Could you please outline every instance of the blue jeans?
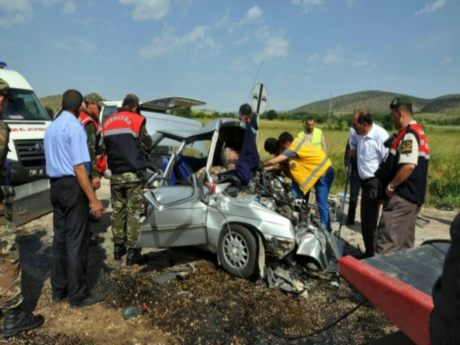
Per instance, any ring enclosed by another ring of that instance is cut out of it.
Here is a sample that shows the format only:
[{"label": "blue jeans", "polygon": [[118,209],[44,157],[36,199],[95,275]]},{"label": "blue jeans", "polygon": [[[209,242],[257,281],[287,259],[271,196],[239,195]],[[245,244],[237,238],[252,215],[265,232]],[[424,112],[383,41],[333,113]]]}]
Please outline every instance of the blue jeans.
[{"label": "blue jeans", "polygon": [[293,181],[291,186],[291,190],[294,197],[295,198],[301,198],[303,197],[303,193],[298,184],[296,183],[298,182]]},{"label": "blue jeans", "polygon": [[320,216],[320,222],[330,233],[332,230],[331,226],[330,213],[328,199],[330,188],[334,179],[335,174],[332,165],[321,178],[316,182],[315,187],[316,198],[319,210]]}]

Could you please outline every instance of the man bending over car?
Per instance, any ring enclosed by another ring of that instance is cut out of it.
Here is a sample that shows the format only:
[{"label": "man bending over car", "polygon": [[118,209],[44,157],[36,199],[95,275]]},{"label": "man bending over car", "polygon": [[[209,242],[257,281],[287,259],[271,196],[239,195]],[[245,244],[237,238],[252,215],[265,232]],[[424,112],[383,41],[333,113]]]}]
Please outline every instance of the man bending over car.
[{"label": "man bending over car", "polygon": [[289,132],[283,132],[279,137],[278,141],[280,149],[283,150],[281,154],[265,162],[263,166],[267,167],[287,161],[288,161],[290,174],[305,196],[314,186],[319,210],[321,223],[327,231],[332,231],[331,225],[328,199],[330,188],[334,178],[334,170],[330,160],[322,149],[303,138],[294,138]]}]

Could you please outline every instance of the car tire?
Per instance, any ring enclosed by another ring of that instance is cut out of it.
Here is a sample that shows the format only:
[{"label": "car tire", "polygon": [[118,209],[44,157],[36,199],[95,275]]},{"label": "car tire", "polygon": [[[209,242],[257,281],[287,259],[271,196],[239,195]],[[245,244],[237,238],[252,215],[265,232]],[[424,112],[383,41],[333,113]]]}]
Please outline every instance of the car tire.
[{"label": "car tire", "polygon": [[218,256],[225,270],[233,275],[243,278],[248,278],[252,276],[256,270],[257,258],[258,254],[256,237],[244,226],[236,224],[233,224],[225,227],[221,234],[218,246]]}]

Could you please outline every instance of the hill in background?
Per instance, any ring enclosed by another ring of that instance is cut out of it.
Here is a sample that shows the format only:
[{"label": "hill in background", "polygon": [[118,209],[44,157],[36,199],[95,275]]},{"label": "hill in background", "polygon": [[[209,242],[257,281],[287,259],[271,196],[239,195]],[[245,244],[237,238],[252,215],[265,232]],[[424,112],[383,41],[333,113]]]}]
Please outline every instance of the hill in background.
[{"label": "hill in background", "polygon": [[430,101],[422,110],[422,112],[433,113],[444,112],[458,108],[460,108],[460,94],[451,94],[453,95],[448,95],[435,98]]},{"label": "hill in background", "polygon": [[[335,97],[331,98],[332,104],[332,112],[337,115],[352,114],[355,109],[366,107],[375,114],[385,114],[389,113],[389,105],[393,98],[402,94],[380,91],[363,91]],[[419,113],[439,113],[460,114],[460,94],[452,94],[430,99],[419,98],[409,95],[403,95],[410,97],[414,103],[414,112]],[[312,114],[328,114],[330,99],[325,99],[298,107],[286,113],[298,113],[300,112]],[[55,112],[59,109],[61,105],[62,95],[53,95],[40,98],[44,106],[51,109]]]},{"label": "hill in background", "polygon": [[[328,114],[330,102],[332,102],[332,112],[337,115],[353,113],[356,108],[367,108],[372,112],[376,114],[385,114],[389,112],[389,105],[393,98],[397,96],[402,96],[403,94],[379,91],[363,91],[335,97],[331,99],[326,99],[307,104],[289,111],[290,113],[303,112],[314,114]],[[447,95],[431,99],[420,98],[409,95],[403,95],[410,97],[413,101],[414,112],[429,112],[434,113],[443,112],[460,107],[460,94],[455,94],[451,95]]]},{"label": "hill in background", "polygon": [[62,99],[62,95],[50,95],[52,96],[48,96],[41,98],[40,99],[45,108],[49,108],[53,110],[53,113],[56,113],[59,108],[60,110]]}]

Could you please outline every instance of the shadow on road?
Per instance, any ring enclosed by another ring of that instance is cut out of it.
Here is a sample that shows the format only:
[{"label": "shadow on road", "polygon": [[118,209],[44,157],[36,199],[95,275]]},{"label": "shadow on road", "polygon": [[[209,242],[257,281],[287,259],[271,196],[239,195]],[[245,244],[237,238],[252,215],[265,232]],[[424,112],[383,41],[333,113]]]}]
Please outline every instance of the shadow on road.
[{"label": "shadow on road", "polygon": [[[52,250],[53,228],[47,229],[40,227],[34,227],[18,236],[19,247],[21,258],[22,280],[22,289],[24,300],[23,306],[27,310],[31,311],[35,309],[42,293],[43,287],[50,276]],[[96,237],[96,241],[89,247],[87,277],[88,275],[88,286],[90,290],[97,285],[101,275],[110,270],[105,263],[106,256],[106,252],[102,245],[102,238]],[[110,224],[110,215],[108,212],[99,222],[90,224],[91,232],[96,234],[96,236],[101,235],[105,232]]]}]

